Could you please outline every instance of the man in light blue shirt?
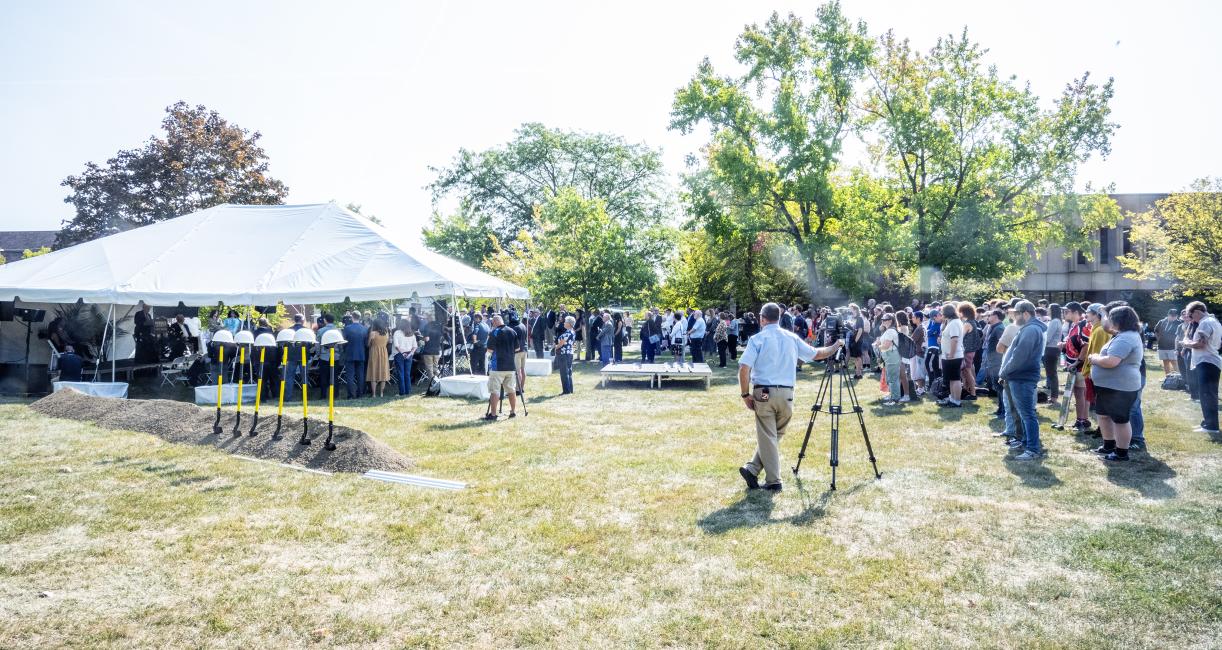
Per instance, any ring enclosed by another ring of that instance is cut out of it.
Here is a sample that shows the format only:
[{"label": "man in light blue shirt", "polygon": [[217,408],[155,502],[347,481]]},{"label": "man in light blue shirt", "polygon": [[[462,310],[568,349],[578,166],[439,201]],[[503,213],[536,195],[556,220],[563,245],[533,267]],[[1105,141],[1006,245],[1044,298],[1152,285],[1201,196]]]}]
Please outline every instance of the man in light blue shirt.
[{"label": "man in light blue shirt", "polygon": [[792,332],[777,326],[782,314],[777,303],[766,303],[760,311],[761,330],[749,338],[740,362],[739,383],[745,406],[754,412],[757,437],[757,448],[752,459],[740,469],[740,474],[750,489],[760,487],[758,479],[761,469],[765,474],[764,490],[781,491],[779,442],[792,415],[793,388],[795,384],[797,361],[817,361],[831,356],[844,344],[840,340],[830,346],[816,349],[808,345]]}]

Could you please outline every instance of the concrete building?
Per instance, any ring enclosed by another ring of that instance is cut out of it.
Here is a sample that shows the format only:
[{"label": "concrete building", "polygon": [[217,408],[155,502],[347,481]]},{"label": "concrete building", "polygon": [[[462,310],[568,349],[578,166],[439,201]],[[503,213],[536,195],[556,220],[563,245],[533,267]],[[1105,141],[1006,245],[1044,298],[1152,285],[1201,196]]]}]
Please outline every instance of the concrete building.
[{"label": "concrete building", "polygon": [[[1101,302],[1118,299],[1130,300],[1148,297],[1151,291],[1167,288],[1168,282],[1140,282],[1127,278],[1118,258],[1131,252],[1132,246],[1129,233],[1130,221],[1127,217],[1114,228],[1103,228],[1095,235],[1093,249],[1088,252],[1078,251],[1068,256],[1063,248],[1053,246],[1036,255],[1033,249],[1031,272],[1014,288],[1027,296],[1063,303],[1072,300],[1086,300]],[[1147,211],[1168,193],[1152,194],[1111,194],[1124,213],[1138,213]]]}]

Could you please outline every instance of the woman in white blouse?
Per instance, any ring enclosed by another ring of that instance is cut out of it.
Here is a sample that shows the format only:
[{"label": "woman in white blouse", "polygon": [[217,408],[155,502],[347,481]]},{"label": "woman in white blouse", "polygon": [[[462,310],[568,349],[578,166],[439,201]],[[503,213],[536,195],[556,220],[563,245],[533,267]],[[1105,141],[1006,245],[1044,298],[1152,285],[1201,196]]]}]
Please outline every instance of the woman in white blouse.
[{"label": "woman in white blouse", "polygon": [[396,367],[396,377],[398,381],[399,396],[410,395],[411,381],[411,365],[418,346],[416,336],[412,328],[410,319],[401,319],[399,325],[393,333],[392,346],[394,355],[393,359]]}]

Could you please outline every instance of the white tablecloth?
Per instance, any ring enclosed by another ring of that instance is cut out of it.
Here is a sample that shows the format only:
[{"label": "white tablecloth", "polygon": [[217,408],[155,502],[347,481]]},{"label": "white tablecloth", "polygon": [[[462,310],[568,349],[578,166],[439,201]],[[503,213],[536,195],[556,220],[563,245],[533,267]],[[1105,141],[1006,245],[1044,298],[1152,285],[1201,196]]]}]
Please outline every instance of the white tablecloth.
[{"label": "white tablecloth", "polygon": [[466,397],[487,400],[490,396],[488,385],[488,377],[480,375],[458,375],[439,379],[441,396],[456,397]]},{"label": "white tablecloth", "polygon": [[552,370],[552,363],[551,359],[526,359],[525,375],[530,376],[547,376],[551,374]]},{"label": "white tablecloth", "polygon": [[59,381],[53,383],[53,391],[57,392],[65,388],[69,388],[88,395],[111,398],[128,398],[128,383],[124,382],[79,382]]},{"label": "white tablecloth", "polygon": [[[215,384],[195,387],[195,403],[201,405],[216,405],[217,388]],[[224,384],[222,388],[222,394],[221,401],[223,405],[237,403],[237,384]],[[256,395],[256,383],[244,384],[242,398],[242,404],[254,404]]]}]

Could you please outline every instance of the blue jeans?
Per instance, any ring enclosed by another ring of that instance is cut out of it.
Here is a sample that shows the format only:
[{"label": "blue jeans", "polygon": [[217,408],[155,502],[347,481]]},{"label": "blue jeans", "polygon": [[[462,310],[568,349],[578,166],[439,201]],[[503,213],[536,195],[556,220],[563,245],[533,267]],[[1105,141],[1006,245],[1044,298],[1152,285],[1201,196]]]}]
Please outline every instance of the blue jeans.
[{"label": "blue jeans", "polygon": [[883,356],[885,366],[886,378],[890,394],[891,400],[899,400],[901,396],[902,381],[901,376],[901,363],[899,359],[898,354],[894,355],[894,360],[888,358],[888,356],[885,352]]},{"label": "blue jeans", "polygon": [[1010,402],[1010,406],[1006,412],[1006,434],[1016,436],[1016,431],[1020,421],[1023,433],[1022,438],[1026,449],[1035,453],[1042,453],[1036,414],[1036,404],[1038,380],[1034,381],[1006,381],[1006,388]]},{"label": "blue jeans", "polygon": [[394,357],[398,382],[399,395],[404,396],[409,395],[411,387],[410,376],[412,361],[411,357],[405,357],[401,354],[396,354]]},{"label": "blue jeans", "polygon": [[1141,387],[1133,404],[1130,411],[1129,418],[1132,434],[1131,443],[1138,443],[1145,447],[1144,428],[1144,417],[1142,413],[1142,394],[1144,390],[1146,382],[1144,372],[1141,377]]},{"label": "blue jeans", "polygon": [[613,356],[613,347],[612,343],[608,342],[606,343],[600,344],[599,352],[600,366],[605,366],[611,363]]}]

